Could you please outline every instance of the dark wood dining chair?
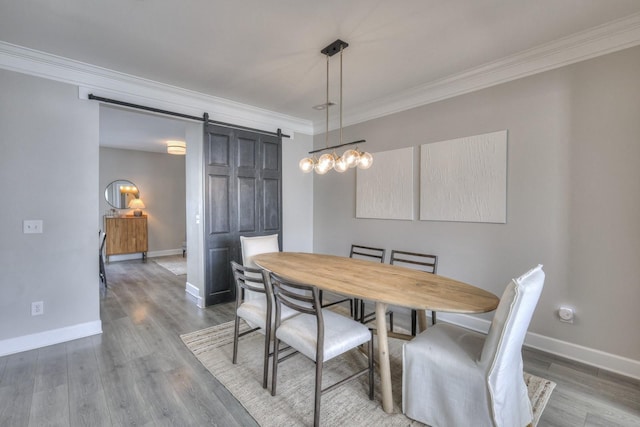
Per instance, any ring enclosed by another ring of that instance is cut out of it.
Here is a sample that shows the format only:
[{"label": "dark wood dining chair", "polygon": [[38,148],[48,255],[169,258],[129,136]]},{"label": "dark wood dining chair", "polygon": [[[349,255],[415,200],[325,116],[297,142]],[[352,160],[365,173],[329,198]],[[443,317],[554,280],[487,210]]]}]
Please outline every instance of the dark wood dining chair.
[{"label": "dark wood dining chair", "polygon": [[[385,249],[352,244],[349,257],[352,258],[370,260],[376,262],[384,263],[386,253]],[[367,313],[365,311],[365,304],[364,300],[354,299],[355,314],[355,318],[362,323],[366,323],[375,320],[375,312]],[[390,329],[393,330],[393,313],[387,310],[387,314],[389,317],[389,321]]]},{"label": "dark wood dining chair", "polygon": [[[269,359],[273,354],[271,347],[273,340],[273,326],[275,318],[273,308],[273,295],[269,282],[265,281],[262,269],[243,266],[231,260],[231,266],[236,286],[236,297],[232,363],[236,364],[240,337],[258,331],[265,335],[263,362],[263,388],[267,388]],[[299,313],[285,306],[281,313],[281,319],[286,319]],[[240,333],[240,322],[241,319],[251,328]],[[250,293],[253,298],[246,298]]]},{"label": "dark wood dining chair", "polygon": [[[352,244],[349,256],[351,258],[358,258],[378,261],[383,264],[386,251],[384,249]],[[343,303],[349,303],[350,313],[353,318],[361,321],[358,310],[358,305],[360,300],[352,298],[344,298],[342,299],[336,300],[329,302],[323,302],[322,308],[325,308]],[[320,289],[320,296],[322,302],[323,300],[323,293]]]},{"label": "dark wood dining chair", "polygon": [[[275,301],[274,346],[272,365],[272,380],[271,395],[276,396],[277,372],[279,362],[287,358],[279,356],[281,341],[315,362],[314,425],[319,427],[321,395],[339,386],[368,373],[369,391],[369,399],[374,400],[374,366],[373,333],[369,328],[353,319],[339,314],[331,310],[322,310],[318,287],[293,282],[271,273],[267,275],[265,271],[265,281],[269,281],[273,291]],[[349,351],[360,354],[357,348],[364,344],[368,344],[368,366],[329,386],[322,388],[323,363]],[[285,307],[300,313],[287,319],[281,318]]]},{"label": "dark wood dining chair", "polygon": [[[234,327],[232,364],[237,364],[238,338],[259,330],[265,335],[263,365],[263,388],[267,388],[268,366],[272,322],[266,320],[272,318],[272,294],[270,289],[265,285],[261,269],[246,267],[231,260],[231,267],[236,286],[236,297]],[[242,318],[251,328],[240,333],[240,322]],[[246,299],[247,292],[252,292],[255,296],[251,299]]]},{"label": "dark wood dining chair", "polygon": [[105,284],[105,289],[108,287],[104,259],[104,249],[106,241],[106,234],[100,230],[99,235],[101,236],[100,241],[101,241],[99,249],[99,274],[100,280]]},{"label": "dark wood dining chair", "polygon": [[[418,269],[436,275],[438,259],[437,255],[419,253],[395,250],[392,250],[390,257],[390,265],[396,265]],[[413,308],[411,311],[411,333],[414,337],[417,332],[417,311]],[[436,324],[436,312],[432,312],[432,323]]]}]

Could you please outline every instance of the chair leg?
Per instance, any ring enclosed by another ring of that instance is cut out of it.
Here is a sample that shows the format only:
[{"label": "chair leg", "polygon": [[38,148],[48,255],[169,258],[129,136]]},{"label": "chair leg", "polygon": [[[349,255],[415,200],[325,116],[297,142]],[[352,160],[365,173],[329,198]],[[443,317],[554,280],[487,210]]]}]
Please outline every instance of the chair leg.
[{"label": "chair leg", "polygon": [[412,309],[411,312],[411,334],[412,336],[416,336],[417,332],[417,311]]},{"label": "chair leg", "polygon": [[387,314],[389,314],[389,325],[390,327],[389,329],[392,333],[393,331],[393,312],[391,311]]},{"label": "chair leg", "polygon": [[371,338],[368,345],[369,367],[369,399],[372,400],[374,399],[374,354],[373,335],[373,331],[371,331]]},{"label": "chair leg", "polygon": [[104,261],[101,254],[99,256],[99,275],[106,288],[108,287],[107,282],[107,280],[105,268]]},{"label": "chair leg", "polygon": [[432,311],[432,325],[435,325],[436,323],[436,312]]},{"label": "chair leg", "polygon": [[268,381],[268,371],[269,359],[270,345],[272,340],[271,337],[271,331],[268,325],[265,334],[265,344],[263,362],[263,388],[266,389]]},{"label": "chair leg", "polygon": [[232,363],[235,364],[237,363],[237,352],[238,344],[239,326],[240,320],[238,316],[236,314],[235,318],[234,331],[233,348],[233,352]]},{"label": "chair leg", "polygon": [[273,356],[272,365],[272,378],[271,395],[274,396],[276,395],[277,369],[279,354],[279,344],[280,340],[276,337],[274,337],[274,348],[272,358]]},{"label": "chair leg", "polygon": [[322,374],[323,364],[322,360],[316,362],[316,370],[315,387],[314,410],[314,427],[318,427],[320,424],[320,410],[322,391]]}]

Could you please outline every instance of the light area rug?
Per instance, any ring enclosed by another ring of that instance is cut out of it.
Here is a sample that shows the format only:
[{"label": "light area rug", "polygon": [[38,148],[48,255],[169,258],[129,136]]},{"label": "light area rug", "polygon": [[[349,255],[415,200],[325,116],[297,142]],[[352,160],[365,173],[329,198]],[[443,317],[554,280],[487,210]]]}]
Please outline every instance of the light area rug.
[{"label": "light area rug", "polygon": [[153,261],[162,267],[170,271],[176,275],[183,275],[187,274],[187,263],[186,258],[181,255],[172,256],[155,258],[154,257]]},{"label": "light area rug", "polygon": [[[262,360],[264,336],[256,332],[240,338],[237,365],[231,364],[233,345],[233,321],[180,336],[182,340],[198,359],[233,395],[262,427],[277,426],[313,425],[313,394],[315,371],[313,362],[301,355],[296,355],[280,364],[278,369],[277,396],[271,396],[270,391],[262,388]],[[373,401],[368,400],[368,381],[366,375],[323,395],[321,402],[321,426],[419,426],[423,425],[404,416],[401,409],[402,375],[402,341],[390,338],[389,343],[394,403],[394,414],[386,414],[381,408],[380,384],[377,372],[375,378],[375,397]],[[366,366],[366,360],[361,353],[353,351],[325,363],[323,374],[324,387]],[[553,382],[525,373],[525,378],[533,408],[535,426],[555,386]],[[243,330],[247,327],[242,323]]]}]

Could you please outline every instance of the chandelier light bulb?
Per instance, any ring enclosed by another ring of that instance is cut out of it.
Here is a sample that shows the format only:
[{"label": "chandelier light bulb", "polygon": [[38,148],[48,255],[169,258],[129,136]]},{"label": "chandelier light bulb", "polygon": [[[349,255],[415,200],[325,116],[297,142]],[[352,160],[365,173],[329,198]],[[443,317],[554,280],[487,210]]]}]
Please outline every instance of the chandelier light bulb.
[{"label": "chandelier light bulb", "polygon": [[309,157],[307,157],[302,159],[299,163],[299,167],[304,173],[308,173],[314,170],[315,163],[313,159]]},{"label": "chandelier light bulb", "polygon": [[327,153],[322,155],[321,155],[318,161],[318,164],[325,172],[333,168],[335,161],[334,156],[331,154]]},{"label": "chandelier light bulb", "polygon": [[333,168],[335,162],[332,154],[322,154],[318,160],[315,166],[315,172],[321,175],[323,175]]},{"label": "chandelier light bulb", "polygon": [[327,172],[331,169],[326,167],[326,162],[324,165],[319,163],[317,163],[314,168],[316,173],[320,175],[323,175],[327,173]]},{"label": "chandelier light bulb", "polygon": [[357,166],[360,155],[358,151],[351,149],[348,150],[344,152],[342,157],[343,159],[346,163],[349,168],[353,168],[353,167]]},{"label": "chandelier light bulb", "polygon": [[366,152],[361,152],[359,158],[358,163],[357,165],[359,169],[366,169],[370,168],[373,163],[373,157],[370,153]]},{"label": "chandelier light bulb", "polygon": [[349,168],[346,162],[343,157],[338,157],[338,156],[334,154],[335,157],[334,170],[341,173],[346,171]]}]

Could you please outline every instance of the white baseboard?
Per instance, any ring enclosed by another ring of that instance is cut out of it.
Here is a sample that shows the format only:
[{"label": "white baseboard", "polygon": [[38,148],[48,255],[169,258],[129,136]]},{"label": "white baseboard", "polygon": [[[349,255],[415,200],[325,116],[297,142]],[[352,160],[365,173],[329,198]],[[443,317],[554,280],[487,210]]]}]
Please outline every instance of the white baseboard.
[{"label": "white baseboard", "polygon": [[7,355],[35,349],[90,336],[102,333],[101,324],[101,320],[88,322],[71,326],[8,339],[0,341],[0,357]]},{"label": "white baseboard", "polygon": [[[571,343],[542,335],[536,333],[528,332],[526,336],[524,346],[539,350],[592,366],[628,377],[640,379],[640,361],[631,359],[591,348]],[[490,321],[472,316],[468,315],[447,313],[438,313],[438,319],[486,334],[490,326]]]},{"label": "white baseboard", "polygon": [[185,292],[190,295],[196,299],[196,305],[200,308],[204,308],[204,303],[203,299],[199,296],[199,288],[193,285],[188,282],[186,282]]},{"label": "white baseboard", "polygon": [[[147,252],[147,258],[151,258],[158,257],[176,255],[182,255],[182,248],[174,249]],[[114,255],[109,256],[109,262],[114,262],[130,260],[142,260],[142,253],[132,253],[134,254]]]},{"label": "white baseboard", "polygon": [[135,254],[115,255],[110,255],[107,262],[109,263],[122,261],[133,260],[137,260],[142,261],[142,253],[133,253]]},{"label": "white baseboard", "polygon": [[179,248],[177,249],[173,249],[158,251],[147,252],[147,257],[151,258],[156,257],[166,256],[177,255],[182,255],[182,250],[183,249]]},{"label": "white baseboard", "polygon": [[525,346],[543,351],[560,356],[582,363],[631,378],[640,379],[640,361],[616,355],[602,351],[533,333],[528,333],[525,342]]}]

